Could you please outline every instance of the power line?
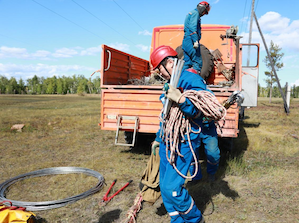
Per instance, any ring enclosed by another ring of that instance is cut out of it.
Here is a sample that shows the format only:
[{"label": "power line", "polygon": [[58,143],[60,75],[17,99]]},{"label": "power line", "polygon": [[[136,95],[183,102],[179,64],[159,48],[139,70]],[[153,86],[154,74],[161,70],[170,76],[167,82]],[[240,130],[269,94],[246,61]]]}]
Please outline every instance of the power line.
[{"label": "power line", "polygon": [[256,11],[259,1],[259,0],[257,0],[256,7],[255,5],[255,9]]},{"label": "power line", "polygon": [[62,18],[75,25],[96,36],[103,40],[107,41],[107,40],[100,36],[96,34],[81,26],[65,17],[61,15],[47,7],[39,3],[34,0],[32,0],[32,1],[46,9]]},{"label": "power line", "polygon": [[93,16],[101,22],[117,33],[132,43],[135,44],[134,42],[133,42],[129,39],[124,36],[116,30],[103,21],[95,15],[89,11],[81,5],[76,2],[77,1],[72,0],[72,2],[73,2],[88,13]]},{"label": "power line", "polygon": [[113,0],[114,3],[124,12],[138,25],[142,30],[146,30],[134,20],[124,9]]},{"label": "power line", "polygon": [[244,18],[246,9],[247,1],[248,0],[246,0],[243,13],[243,17],[241,27],[240,31],[241,29],[241,32],[243,28]]},{"label": "power line", "polygon": [[249,20],[251,17],[251,6],[249,2],[249,7],[248,16],[247,16]]}]

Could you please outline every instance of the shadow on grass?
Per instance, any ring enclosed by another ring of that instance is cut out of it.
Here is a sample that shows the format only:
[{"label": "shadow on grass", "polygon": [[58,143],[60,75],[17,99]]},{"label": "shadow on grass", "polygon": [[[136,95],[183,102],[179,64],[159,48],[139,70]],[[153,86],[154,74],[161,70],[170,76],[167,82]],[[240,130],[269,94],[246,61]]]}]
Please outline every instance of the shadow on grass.
[{"label": "shadow on grass", "polygon": [[200,159],[203,159],[204,161],[201,166],[202,169],[203,179],[196,184],[189,183],[188,182],[186,186],[190,194],[193,198],[197,206],[205,215],[209,215],[213,214],[214,210],[214,206],[212,198],[220,193],[229,198],[233,200],[239,197],[238,192],[230,188],[228,182],[224,180],[226,174],[228,169],[228,164],[230,160],[238,159],[242,159],[243,156],[248,147],[248,138],[244,127],[258,127],[258,125],[251,125],[240,122],[239,130],[240,130],[238,138],[219,139],[219,145],[221,153],[221,158],[219,168],[216,174],[216,181],[212,183],[207,183],[206,162],[206,157],[203,149],[201,146],[200,153]]},{"label": "shadow on grass", "polygon": [[[151,153],[151,144],[155,139],[156,135],[155,134],[145,133],[138,133],[137,132],[135,141],[135,145],[134,147],[130,147],[129,150],[124,150],[123,152],[133,153],[138,154],[150,155]],[[127,140],[126,138],[127,143],[132,143],[132,133],[127,133]]]},{"label": "shadow on grass", "polygon": [[120,209],[117,209],[107,212],[100,217],[98,222],[101,223],[111,223],[118,219],[119,219],[121,211]]},{"label": "shadow on grass", "polygon": [[[36,223],[49,223],[47,220],[39,216],[36,216]],[[30,222],[29,220],[28,222]]]},{"label": "shadow on grass", "polygon": [[[230,160],[238,159],[242,159],[244,154],[248,147],[248,138],[244,127],[249,128],[255,128],[259,127],[259,123],[248,123],[244,121],[240,121],[239,131],[240,130],[238,138],[219,138],[219,145],[221,153],[221,159],[218,171],[216,174],[216,181],[212,183],[207,182],[206,163],[206,157],[203,146],[200,149],[200,160],[203,160],[203,163],[201,164],[203,179],[195,184],[191,183],[187,183],[186,187],[194,200],[197,206],[205,215],[209,215],[213,214],[214,210],[214,206],[212,198],[220,193],[229,198],[233,200],[239,197],[238,192],[230,188],[228,182],[224,180],[226,174],[228,169],[228,164]],[[150,155],[150,144],[154,139],[156,135],[141,135],[143,134],[137,136],[137,142],[136,146],[124,152],[129,152],[133,153]],[[162,216],[168,214],[162,202],[160,207],[157,208],[156,213],[157,215]]]}]

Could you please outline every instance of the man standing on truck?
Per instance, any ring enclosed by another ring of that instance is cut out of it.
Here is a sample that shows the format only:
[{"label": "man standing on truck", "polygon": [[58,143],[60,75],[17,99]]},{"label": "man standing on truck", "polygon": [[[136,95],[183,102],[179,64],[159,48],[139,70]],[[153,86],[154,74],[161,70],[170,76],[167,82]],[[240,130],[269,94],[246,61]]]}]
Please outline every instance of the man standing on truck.
[{"label": "man standing on truck", "polygon": [[203,1],[198,4],[196,8],[188,13],[185,19],[184,26],[184,37],[182,45],[182,47],[184,54],[184,61],[185,61],[184,65],[183,70],[192,67],[197,71],[198,75],[201,71],[202,65],[202,59],[200,49],[200,44],[199,42],[201,38],[201,17],[204,15],[208,14],[210,10],[210,6],[208,2],[204,1]]},{"label": "man standing on truck", "polygon": [[[175,89],[173,86],[169,85],[169,89],[166,93],[161,95],[160,99],[163,103],[166,97],[167,98],[177,104],[180,110],[194,121],[191,124],[192,131],[189,133],[191,144],[190,146],[187,140],[178,142],[178,149],[183,157],[177,155],[175,159],[176,170],[168,160],[169,156],[168,147],[162,137],[163,133],[162,123],[160,121],[160,128],[156,135],[156,139],[152,144],[152,151],[155,156],[156,147],[160,147],[159,151],[160,161],[160,189],[164,205],[171,218],[172,223],[190,222],[203,223],[205,222],[203,217],[200,211],[195,204],[194,201],[184,186],[185,178],[178,173],[177,170],[182,174],[186,176],[193,158],[191,147],[196,148],[200,147],[200,140],[198,132],[203,118],[199,111],[188,98],[184,97],[179,89]],[[150,56],[150,61],[154,70],[158,70],[161,75],[167,80],[170,80],[174,64],[174,58],[177,58],[177,52],[173,49],[171,47],[162,45],[155,49]],[[187,70],[184,70],[181,75],[177,86],[183,90],[193,90],[198,91],[207,90],[206,84],[201,76]]]},{"label": "man standing on truck", "polygon": [[[200,50],[201,28],[201,17],[208,14],[211,8],[208,2],[202,0],[197,6],[197,8],[188,13],[185,20],[184,27],[184,37],[182,47],[184,54],[184,61],[185,61],[183,69],[187,69],[192,67],[199,75],[202,67],[202,59]],[[200,134],[201,139],[205,149],[205,153],[207,156],[207,166],[208,180],[212,183],[215,179],[215,174],[217,170],[219,165],[220,155],[220,151],[218,145],[218,138],[217,134],[216,127],[213,121],[204,120],[201,126],[202,130]],[[202,175],[199,168],[197,175],[193,178],[194,182],[201,179]],[[195,173],[194,161],[192,166],[191,164],[190,171],[191,175]],[[196,151],[197,157],[199,156],[199,147]],[[198,162],[197,159],[195,162]]]}]

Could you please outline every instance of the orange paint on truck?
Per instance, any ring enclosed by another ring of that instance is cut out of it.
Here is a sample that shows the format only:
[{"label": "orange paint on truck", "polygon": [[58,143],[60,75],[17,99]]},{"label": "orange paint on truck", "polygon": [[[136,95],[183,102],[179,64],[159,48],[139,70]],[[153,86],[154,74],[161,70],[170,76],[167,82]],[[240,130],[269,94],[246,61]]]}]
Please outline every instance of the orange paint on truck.
[{"label": "orange paint on truck", "polygon": [[[139,122],[137,131],[144,133],[156,133],[159,126],[159,115],[162,108],[162,104],[159,100],[163,85],[134,85],[127,82],[131,79],[139,79],[150,76],[150,66],[149,61],[120,51],[102,44],[102,67],[101,86],[102,90],[101,107],[101,130],[117,130],[117,119],[119,115],[136,116],[139,118]],[[230,26],[224,25],[202,25],[202,37],[200,43],[211,51],[218,49],[222,55],[221,59],[226,67],[234,70],[235,77],[232,85],[228,87],[219,87],[218,84],[228,80],[218,69],[215,62],[214,70],[207,80],[208,88],[212,90],[219,101],[221,102],[227,99],[235,90],[242,91],[242,44],[232,38],[226,38],[226,33]],[[153,32],[151,46],[151,52],[157,47],[161,45],[168,45],[175,49],[182,44],[184,34],[183,25],[172,25],[168,26],[154,27]],[[225,122],[221,132],[218,133],[220,137],[238,137],[239,107],[235,104],[228,109]],[[123,120],[122,126],[131,126],[133,121],[131,120]],[[219,122],[221,127],[224,122]]]}]

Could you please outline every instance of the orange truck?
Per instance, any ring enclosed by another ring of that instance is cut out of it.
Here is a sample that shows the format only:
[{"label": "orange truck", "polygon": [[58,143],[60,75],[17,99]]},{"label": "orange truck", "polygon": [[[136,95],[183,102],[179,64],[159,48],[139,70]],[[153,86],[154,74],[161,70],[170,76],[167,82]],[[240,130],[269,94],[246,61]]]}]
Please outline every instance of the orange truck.
[{"label": "orange truck", "polygon": [[[115,145],[134,146],[138,135],[143,133],[152,134],[157,132],[159,125],[159,115],[162,108],[162,103],[158,100],[162,92],[163,84],[144,84],[134,83],[134,80],[147,80],[151,77],[149,61],[120,51],[102,44],[101,68],[101,130],[116,130]],[[220,102],[226,101],[231,94],[236,91],[241,91],[244,97],[244,101],[241,105],[236,103],[231,106],[227,111],[224,124],[221,120],[219,124],[222,128],[218,133],[219,137],[229,139],[237,137],[239,132],[238,124],[240,108],[257,106],[259,48],[259,44],[241,44],[239,40],[243,37],[237,35],[237,27],[224,25],[202,25],[201,52],[203,61],[203,65],[201,74],[205,79],[209,89],[213,91],[215,95]],[[183,25],[170,25],[166,26],[155,27],[153,30],[151,46],[151,52],[160,45],[168,45],[177,50],[179,58],[183,58],[181,46],[184,34]],[[124,131],[127,140],[123,143],[119,136],[120,131]]]}]

